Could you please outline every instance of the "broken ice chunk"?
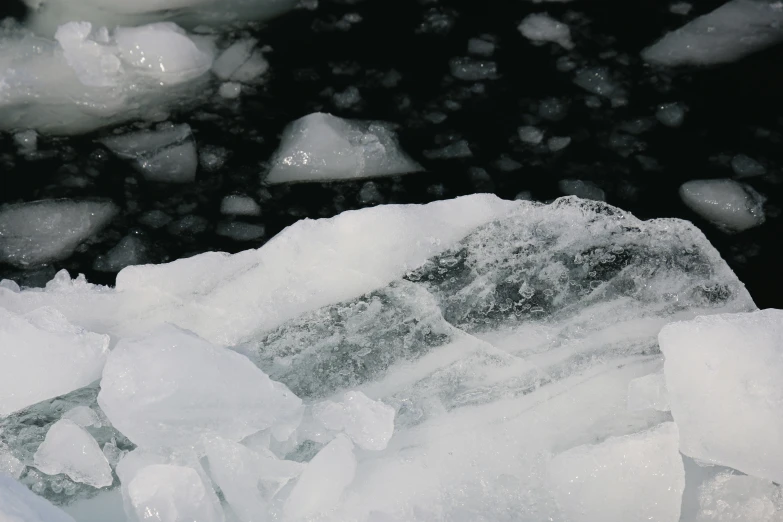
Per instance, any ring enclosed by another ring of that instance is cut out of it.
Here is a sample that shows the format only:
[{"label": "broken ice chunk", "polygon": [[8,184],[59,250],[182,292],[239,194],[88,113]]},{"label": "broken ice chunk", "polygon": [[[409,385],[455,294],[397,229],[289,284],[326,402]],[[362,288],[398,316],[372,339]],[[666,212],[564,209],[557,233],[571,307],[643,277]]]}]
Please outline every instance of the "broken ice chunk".
[{"label": "broken ice chunk", "polygon": [[324,425],[327,429],[344,431],[352,440],[356,444],[363,449],[379,451],[385,449],[394,431],[394,425],[395,409],[379,401],[374,401],[359,391],[350,391],[345,393],[342,401],[338,403],[331,401],[324,401],[313,406],[313,417]]},{"label": "broken ice chunk", "polygon": [[219,95],[226,99],[234,99],[238,98],[241,94],[241,85],[237,83],[231,82],[226,82],[220,86],[219,91],[218,90]]},{"label": "broken ice chunk", "polygon": [[523,36],[535,42],[551,42],[556,43],[565,49],[569,50],[574,47],[568,25],[556,20],[544,13],[529,14],[519,25],[518,29]]},{"label": "broken ice chunk", "polygon": [[221,202],[220,210],[222,214],[229,215],[254,216],[260,215],[261,211],[261,208],[257,202],[252,198],[248,196],[236,195],[228,195],[230,196],[225,196]]},{"label": "broken ice chunk", "polygon": [[766,168],[760,163],[754,159],[744,154],[738,154],[733,157],[731,161],[731,166],[737,178],[757,177],[766,174]]},{"label": "broken ice chunk", "polygon": [[750,186],[730,179],[713,179],[709,180],[695,180],[684,183],[679,190],[680,197],[689,208],[724,231],[729,232],[740,232],[760,225],[765,222],[765,215],[763,207],[764,198]]},{"label": "broken ice chunk", "polygon": [[495,49],[495,45],[493,42],[483,38],[471,38],[468,42],[468,51],[469,53],[477,56],[488,57],[494,53]]},{"label": "broken ice chunk", "polygon": [[73,518],[41,497],[35,494],[29,489],[12,478],[0,472],[0,520],[10,522],[74,522]]},{"label": "broken ice chunk", "polygon": [[35,130],[28,130],[26,131],[19,132],[14,135],[14,141],[21,152],[27,154],[36,152],[38,136]]},{"label": "broken ice chunk", "polygon": [[112,202],[55,200],[44,200],[10,205],[0,209],[0,261],[17,266],[28,266],[68,258],[78,245],[103,228],[116,214],[117,208]]},{"label": "broken ice chunk", "polygon": [[585,445],[570,449],[554,457],[548,468],[548,482],[564,522],[646,522],[652,520],[659,522],[677,522],[680,516],[681,500],[685,484],[683,463],[678,450],[677,426],[673,423],[665,423],[654,429],[621,437],[612,437],[596,445]]},{"label": "broken ice chunk", "polygon": [[472,58],[464,57],[450,59],[450,64],[451,74],[458,79],[468,81],[479,81],[497,79],[497,64],[493,61],[477,60]]},{"label": "broken ice chunk", "polygon": [[745,476],[725,472],[720,474],[701,486],[699,493],[700,509],[693,522],[777,522],[783,519],[783,492],[779,486],[755,477]]},{"label": "broken ice chunk", "polygon": [[409,173],[421,171],[421,167],[402,151],[392,130],[385,123],[345,120],[325,113],[314,113],[299,119],[288,126],[284,132],[282,142],[271,163],[271,168],[266,181],[273,184],[292,182],[323,181],[374,177]]},{"label": "broken ice chunk", "polygon": [[98,415],[95,411],[88,406],[82,405],[71,409],[64,414],[62,418],[67,419],[82,427],[86,427],[100,424],[100,421]]},{"label": "broken ice chunk", "polygon": [[99,378],[108,354],[109,336],[92,333],[70,324],[61,313],[51,308],[41,308],[23,315],[18,315],[0,307],[0,408],[0,417],[49,398],[64,394],[87,385]]},{"label": "broken ice chunk", "polygon": [[98,402],[113,425],[138,446],[148,448],[171,447],[200,447],[203,436],[218,436],[231,440],[239,440],[258,431],[271,427],[290,416],[290,411],[300,409],[301,401],[283,386],[272,381],[244,356],[227,349],[217,347],[191,333],[172,326],[164,326],[141,338],[121,340],[111,353],[104,370]]},{"label": "broken ice chunk", "polygon": [[242,65],[248,61],[257,42],[255,39],[250,38],[237,41],[222,52],[214,62],[212,66],[212,72],[220,79],[225,81],[230,80],[232,76]]},{"label": "broken ice chunk", "polygon": [[676,103],[670,103],[659,105],[655,115],[658,121],[669,127],[678,127],[682,125],[685,115],[685,110],[682,104],[674,102]]},{"label": "broken ice chunk", "polygon": [[224,222],[218,224],[215,231],[218,235],[226,237],[236,241],[253,241],[259,239],[265,235],[265,226],[241,222]]},{"label": "broken ice chunk", "polygon": [[122,239],[104,255],[96,258],[93,264],[93,268],[98,271],[113,272],[118,272],[127,266],[138,265],[148,262],[149,257],[147,251],[147,246],[141,238],[134,234],[130,234],[122,238]]},{"label": "broken ice chunk", "polygon": [[18,479],[22,474],[26,468],[24,464],[12,454],[9,448],[4,443],[0,443],[0,475],[5,474],[10,476],[15,479]]},{"label": "broken ice chunk", "polygon": [[603,67],[594,67],[580,70],[576,75],[573,82],[580,87],[591,93],[609,98],[611,98],[621,90],[611,78],[611,74],[607,68]]},{"label": "broken ice chunk", "polygon": [[335,439],[321,449],[315,457],[308,463],[285,503],[283,509],[283,513],[287,518],[295,520],[312,517],[332,508],[339,502],[346,487],[353,481],[356,470],[357,464],[353,451],[353,445],[348,437],[339,434]]},{"label": "broken ice chunk", "polygon": [[541,143],[543,139],[544,135],[543,131],[535,127],[531,126],[523,126],[518,128],[518,135],[521,141],[525,143],[533,145],[537,145]]},{"label": "broken ice chunk", "polygon": [[783,483],[783,450],[780,444],[780,435],[783,431],[783,383],[779,377],[783,372],[783,311],[769,309],[750,313],[707,316],[668,325],[659,333],[659,345],[665,356],[664,369],[673,417],[680,429],[680,450],[686,455],[707,462],[731,467],[744,473]]},{"label": "broken ice chunk", "polygon": [[429,159],[459,159],[472,157],[473,153],[468,142],[465,140],[459,140],[444,146],[438,149],[428,150],[424,151],[424,155]]},{"label": "broken ice chunk", "polygon": [[652,374],[632,380],[629,384],[628,393],[628,409],[634,411],[648,409],[654,409],[660,411],[670,411],[668,395],[666,388],[664,376],[662,372]]},{"label": "broken ice chunk", "polygon": [[570,145],[571,141],[571,137],[550,137],[547,142],[548,147],[551,152],[556,152],[564,149]]},{"label": "broken ice chunk", "polygon": [[581,198],[601,201],[605,201],[605,192],[593,183],[589,181],[567,179],[558,181],[558,187],[563,194],[577,196]]},{"label": "broken ice chunk", "polygon": [[112,472],[108,462],[97,442],[85,429],[68,419],[62,419],[50,427],[45,439],[34,455],[34,466],[48,475],[55,475],[63,473],[76,482],[84,483],[99,488],[110,486],[113,481]]}]

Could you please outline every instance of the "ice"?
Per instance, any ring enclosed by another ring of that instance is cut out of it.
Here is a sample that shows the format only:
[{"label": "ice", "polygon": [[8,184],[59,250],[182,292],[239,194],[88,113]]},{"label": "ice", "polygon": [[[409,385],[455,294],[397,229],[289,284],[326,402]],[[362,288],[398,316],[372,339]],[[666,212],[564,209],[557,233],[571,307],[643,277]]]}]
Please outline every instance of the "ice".
[{"label": "ice", "polygon": [[223,198],[220,209],[221,213],[227,215],[250,216],[258,216],[261,212],[261,208],[257,202],[250,196],[236,195],[230,195]]},{"label": "ice", "polygon": [[98,414],[88,406],[78,406],[66,412],[63,416],[63,418],[71,421],[77,425],[82,427],[86,427],[96,425],[100,425],[100,422]]},{"label": "ice", "polygon": [[616,83],[612,80],[611,75],[608,69],[604,67],[595,67],[582,69],[578,71],[574,79],[574,83],[580,87],[591,93],[609,98],[619,93],[620,89]]},{"label": "ice", "polygon": [[763,206],[764,198],[748,185],[729,179],[713,179],[709,180],[695,180],[684,183],[679,190],[680,197],[689,208],[724,231],[729,232],[740,232],[760,225],[765,222],[765,214]]},{"label": "ice", "polygon": [[561,192],[565,194],[577,196],[581,198],[599,201],[605,200],[605,192],[594,184],[592,182],[579,180],[565,179],[558,182],[558,186]]},{"label": "ice", "polygon": [[449,63],[451,74],[458,79],[466,81],[479,81],[495,79],[497,76],[497,64],[493,61],[479,60],[466,57],[453,58]]},{"label": "ice", "polygon": [[518,29],[523,36],[535,42],[551,42],[556,43],[567,50],[573,49],[574,46],[572,41],[569,26],[556,20],[544,13],[529,14],[519,25]]},{"label": "ice", "polygon": [[144,337],[121,340],[111,353],[104,369],[98,403],[116,428],[137,445],[147,448],[174,447],[200,447],[204,436],[216,436],[237,440],[285,420],[290,411],[298,409],[302,402],[283,386],[272,381],[245,357],[229,350],[217,347],[191,333],[172,326],[165,326]]},{"label": "ice", "polygon": [[748,474],[780,483],[783,479],[783,455],[779,443],[779,435],[783,430],[783,420],[778,413],[783,405],[783,386],[779,377],[783,367],[783,359],[780,355],[783,344],[783,311],[770,309],[746,314],[707,316],[672,324],[664,328],[659,335],[660,346],[665,356],[664,368],[673,417],[680,430],[680,449],[683,454],[705,462],[727,466]]},{"label": "ice", "polygon": [[25,267],[68,258],[79,245],[102,229],[117,214],[117,208],[112,202],[95,201],[44,200],[4,206],[0,208],[0,262]]},{"label": "ice", "polygon": [[469,53],[477,56],[488,57],[494,54],[495,48],[495,44],[488,40],[481,38],[471,38],[468,42],[468,51]]},{"label": "ice", "polygon": [[654,44],[643,51],[642,57],[649,62],[668,66],[691,65],[707,65],[731,62],[775,44],[783,40],[783,30],[779,27],[783,20],[783,6],[778,2],[747,0],[731,0],[713,11],[691,21],[682,27],[665,35]]},{"label": "ice", "polygon": [[424,151],[424,155],[429,159],[456,159],[472,157],[473,154],[468,142],[465,140],[459,140],[438,149]]},{"label": "ice", "polygon": [[682,104],[674,102],[675,103],[668,103],[659,105],[656,112],[656,118],[663,124],[669,127],[678,127],[682,125],[685,115],[685,110]]},{"label": "ice", "polygon": [[223,98],[230,99],[234,99],[238,98],[241,94],[241,85],[237,83],[232,82],[228,82],[221,85],[218,92]]},{"label": "ice", "polygon": [[701,486],[699,499],[700,510],[693,522],[775,522],[783,519],[783,492],[779,486],[763,480],[753,477],[724,472]]},{"label": "ice", "polygon": [[685,16],[685,15],[689,14],[693,7],[691,3],[685,2],[676,2],[671,4],[669,9],[671,13]]},{"label": "ice", "polygon": [[345,393],[341,402],[326,401],[313,405],[313,417],[322,423],[327,429],[345,432],[355,444],[364,449],[377,451],[385,449],[394,431],[394,423],[395,409],[379,401],[374,401],[359,391],[350,391]]},{"label": "ice", "polygon": [[266,182],[272,184],[294,182],[325,181],[395,175],[422,171],[421,167],[402,151],[392,130],[385,123],[345,120],[325,113],[314,113],[299,119],[288,126],[284,132],[281,144],[272,161]]},{"label": "ice", "polygon": [[548,147],[551,152],[556,152],[565,149],[572,141],[570,137],[552,137],[548,139],[547,144]]},{"label": "ice", "polygon": [[632,380],[629,384],[628,393],[628,408],[631,410],[641,410],[650,408],[661,411],[670,411],[668,394],[663,373],[659,372]]},{"label": "ice", "polygon": [[566,522],[641,522],[653,520],[657,522],[678,522],[680,518],[681,499],[685,484],[683,464],[677,446],[678,440],[677,427],[672,423],[666,423],[650,431],[605,440],[601,444],[580,446],[557,455],[548,466],[548,481],[562,517],[557,519]]},{"label": "ice", "polygon": [[43,442],[34,455],[34,466],[48,475],[55,475],[63,473],[76,482],[84,483],[99,488],[110,486],[113,482],[112,472],[109,463],[94,438],[83,428],[71,420],[62,419],[51,426]]},{"label": "ice", "polygon": [[36,495],[26,487],[7,475],[0,473],[0,519],[4,522],[74,522],[74,519],[44,499]]},{"label": "ice", "polygon": [[117,272],[128,266],[143,264],[148,261],[147,250],[147,246],[141,238],[132,234],[124,237],[103,256],[97,257],[93,265],[94,270],[109,272]]},{"label": "ice", "polygon": [[236,241],[251,241],[256,240],[264,236],[265,232],[264,226],[241,222],[231,222],[227,223],[221,223],[216,226],[216,234],[226,237]]},{"label": "ice", "polygon": [[67,393],[87,385],[99,378],[108,354],[109,337],[86,331],[68,322],[62,314],[51,308],[41,308],[23,315],[18,315],[0,307],[0,358],[4,362],[0,367],[0,418],[43,400]]},{"label": "ice", "polygon": [[243,64],[232,74],[231,79],[238,82],[245,83],[254,83],[262,80],[262,76],[269,70],[269,63],[263,55],[261,51],[257,49],[253,52],[248,60]]},{"label": "ice", "polygon": [[153,181],[175,183],[185,183],[192,182],[195,178],[198,165],[198,156],[190,127],[187,123],[174,126],[165,126],[155,131],[141,131],[102,139],[101,143],[118,156],[132,161],[135,168],[147,179]]},{"label": "ice", "polygon": [[742,178],[762,176],[766,174],[766,168],[760,163],[754,159],[744,154],[738,154],[733,157],[731,161],[731,166],[735,174],[735,178]]},{"label": "ice", "polygon": [[539,129],[535,127],[531,126],[523,126],[518,129],[518,135],[521,141],[528,144],[534,145],[538,145],[543,141],[544,133]]},{"label": "ice", "polygon": [[340,109],[347,109],[361,102],[361,93],[355,86],[351,86],[341,92],[335,93],[332,99],[335,106]]},{"label": "ice", "polygon": [[243,39],[234,43],[221,53],[212,65],[212,72],[220,79],[226,81],[230,80],[235,73],[239,70],[239,68],[249,60],[258,40],[252,39]]},{"label": "ice", "polygon": [[25,131],[19,132],[14,135],[14,140],[21,152],[29,154],[35,152],[37,147],[38,134],[33,130],[29,130]]},{"label": "ice", "polygon": [[4,474],[18,480],[19,478],[25,470],[26,466],[10,452],[10,449],[4,444],[0,444],[0,475]]},{"label": "ice", "polygon": [[345,489],[354,480],[357,464],[353,451],[353,445],[349,439],[342,435],[338,435],[333,441],[328,444],[308,463],[286,501],[283,510],[284,515],[292,520],[306,519],[328,510],[337,505]]}]

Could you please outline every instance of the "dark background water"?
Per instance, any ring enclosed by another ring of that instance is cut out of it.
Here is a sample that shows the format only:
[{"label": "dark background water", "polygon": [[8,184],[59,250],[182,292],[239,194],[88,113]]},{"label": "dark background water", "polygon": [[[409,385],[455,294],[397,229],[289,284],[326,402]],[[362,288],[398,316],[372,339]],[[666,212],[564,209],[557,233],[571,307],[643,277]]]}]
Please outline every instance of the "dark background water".
[{"label": "dark background water", "polygon": [[[266,84],[232,102],[211,96],[188,112],[172,115],[172,121],[190,124],[200,149],[222,151],[227,159],[219,169],[199,169],[196,182],[186,185],[155,184],[140,178],[126,163],[111,156],[94,141],[109,131],[71,138],[39,138],[39,157],[32,161],[18,154],[10,135],[0,135],[0,204],[48,198],[110,198],[123,209],[120,216],[67,260],[24,271],[0,264],[0,278],[10,277],[24,284],[42,284],[61,268],[84,274],[93,282],[112,284],[115,274],[94,270],[94,261],[129,233],[144,241],[148,262],[161,262],[210,250],[236,251],[257,247],[297,219],[332,216],[344,210],[386,203],[419,203],[479,192],[492,192],[503,198],[528,197],[545,202],[561,195],[557,182],[566,178],[590,181],[605,192],[607,201],[642,218],[677,217],[690,220],[700,227],[747,286],[759,306],[783,308],[783,278],[776,273],[783,260],[780,246],[782,187],[783,100],[782,46],[726,66],[660,71],[641,62],[638,52],[663,34],[723,2],[700,0],[687,17],[669,12],[669,3],[658,0],[591,0],[546,4],[517,1],[439,0],[368,0],[352,3],[322,0],[316,10],[301,9],[249,31],[272,50],[266,55],[271,65]],[[263,183],[265,168],[286,123],[317,110],[344,117],[383,120],[396,124],[403,148],[426,168],[426,173],[367,181],[266,187]],[[741,152],[765,164],[767,175],[744,180],[767,198],[765,225],[729,236],[689,211],[678,198],[678,187],[687,180],[731,177],[730,159]],[[228,194],[247,194],[259,201],[263,211],[257,218],[240,218],[266,227],[263,239],[241,243],[216,234],[216,226],[231,219],[219,213],[221,199]],[[604,99],[597,108],[586,105],[595,97],[573,83],[574,72],[558,71],[557,62],[567,55],[579,67],[605,66],[627,93],[628,104],[614,108]],[[450,59],[467,56],[467,40],[482,36],[497,44],[491,60],[497,64],[498,77],[482,82],[463,82],[450,75]],[[516,27],[527,14],[544,11],[569,24],[576,48],[569,52],[552,43],[540,47],[523,38]],[[559,153],[519,142],[517,127],[532,123],[553,136],[570,136],[572,143]],[[658,104],[679,101],[689,108],[683,125],[675,130],[656,123],[654,115]],[[460,140],[468,142],[472,157],[433,160],[426,152]],[[173,224],[156,228],[143,224],[142,216],[151,209],[167,213]],[[333,94],[356,88],[362,101],[348,107],[337,104]],[[0,9],[2,15],[24,16],[19,2],[6,2]],[[541,117],[541,105],[563,107],[561,117]],[[193,227],[175,226],[185,217]]]}]

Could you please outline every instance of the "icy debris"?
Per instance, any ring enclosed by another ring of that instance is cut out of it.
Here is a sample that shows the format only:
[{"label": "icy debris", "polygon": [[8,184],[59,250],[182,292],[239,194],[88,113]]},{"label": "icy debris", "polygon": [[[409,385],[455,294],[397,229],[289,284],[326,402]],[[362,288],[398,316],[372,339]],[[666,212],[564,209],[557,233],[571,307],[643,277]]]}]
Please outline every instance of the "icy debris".
[{"label": "icy debris", "polygon": [[669,127],[678,127],[682,125],[685,117],[685,109],[683,105],[676,102],[659,105],[656,112],[656,117],[659,122]]},{"label": "icy debris", "polygon": [[466,57],[458,57],[450,60],[449,64],[452,76],[465,81],[480,81],[497,79],[497,64],[493,61],[478,60]]},{"label": "icy debris", "polygon": [[670,5],[669,10],[671,13],[680,15],[684,16],[689,14],[692,9],[692,4],[685,2],[675,2]]},{"label": "icy debris", "polygon": [[111,353],[104,369],[98,403],[114,426],[136,444],[145,448],[176,447],[200,447],[203,436],[218,436],[231,440],[238,440],[257,431],[271,427],[286,417],[290,411],[300,408],[301,401],[284,386],[272,381],[245,357],[229,350],[216,347],[193,334],[172,326],[165,326],[144,337],[121,340]]},{"label": "icy debris", "polygon": [[256,49],[251,55],[249,59],[234,72],[230,78],[234,81],[249,84],[257,83],[262,81],[265,74],[268,70],[270,66],[260,49]]},{"label": "icy debris", "polygon": [[604,201],[606,196],[604,191],[590,181],[586,181],[569,179],[565,179],[558,182],[558,187],[563,194],[576,196],[585,199],[600,201]]},{"label": "icy debris", "polygon": [[711,479],[700,487],[699,496],[700,509],[693,522],[776,522],[783,519],[783,492],[779,486],[766,481],[753,477],[724,472]]},{"label": "icy debris", "polygon": [[783,359],[780,354],[783,343],[783,311],[770,309],[743,314],[707,316],[668,325],[659,333],[659,344],[665,356],[664,370],[674,419],[680,430],[680,452],[701,461],[728,466],[747,474],[781,483],[783,479],[783,454],[779,442],[779,435],[783,430],[783,418],[779,414],[783,405],[783,383],[779,377],[783,371]]},{"label": "icy debris", "polygon": [[603,67],[593,67],[579,70],[574,79],[574,83],[580,87],[591,93],[608,98],[612,98],[616,95],[620,93],[620,89],[612,79],[611,74],[607,68]]},{"label": "icy debris", "polygon": [[393,132],[388,125],[383,123],[341,119],[325,113],[314,113],[295,121],[286,128],[279,148],[271,162],[271,169],[265,181],[272,184],[293,182],[324,181],[394,175],[422,171],[421,167],[402,151]]},{"label": "icy debris", "polygon": [[218,91],[219,95],[226,99],[234,99],[238,98],[241,94],[241,85],[237,83],[231,82],[226,82],[220,86]]},{"label": "icy debris", "polygon": [[22,154],[30,154],[36,151],[37,149],[38,134],[33,130],[28,130],[26,131],[19,132],[14,135],[14,141]]},{"label": "icy debris", "polygon": [[237,195],[228,195],[230,196],[225,196],[221,202],[220,212],[225,215],[252,216],[258,216],[261,212],[261,208],[255,200],[249,196]]},{"label": "icy debris", "polygon": [[286,500],[283,509],[284,515],[290,519],[297,520],[315,516],[336,506],[340,500],[345,489],[353,480],[356,472],[357,462],[350,439],[343,435],[338,435],[333,441],[328,444],[309,462]]},{"label": "icy debris", "polygon": [[82,405],[71,409],[64,414],[62,418],[69,420],[79,426],[84,427],[92,426],[94,425],[99,426],[100,422],[98,414],[88,406]]},{"label": "icy debris", "polygon": [[268,64],[259,50],[254,52],[257,40],[250,38],[235,42],[219,55],[212,65],[212,72],[220,79],[224,81],[239,81],[246,82],[263,74],[268,68]]},{"label": "icy debris", "polygon": [[379,401],[374,401],[359,391],[350,391],[345,393],[341,402],[326,401],[313,405],[313,417],[324,425],[327,429],[345,432],[355,444],[364,449],[379,451],[385,449],[394,430],[395,409]]},{"label": "icy debris", "polygon": [[352,107],[361,102],[362,98],[359,90],[354,86],[350,86],[343,91],[334,94],[332,98],[334,104],[337,108],[346,109]]},{"label": "icy debris", "polygon": [[0,520],[10,522],[75,522],[74,519],[12,478],[0,472]]},{"label": "icy debris", "polygon": [[766,174],[766,168],[760,163],[754,159],[744,154],[738,154],[733,157],[731,161],[731,166],[735,174],[735,177],[740,179],[744,178],[762,176]]},{"label": "icy debris", "polygon": [[59,311],[51,308],[39,308],[23,315],[19,315],[0,307],[0,359],[3,363],[0,367],[0,417],[4,416],[43,400],[67,393],[89,384],[99,378],[108,354],[109,336],[91,333],[69,323]]},{"label": "icy debris", "polygon": [[710,180],[695,180],[684,183],[679,190],[680,197],[689,208],[724,231],[729,232],[740,232],[760,225],[765,222],[765,215],[763,207],[764,198],[750,186],[730,179],[714,179]]},{"label": "icy debris", "polygon": [[570,30],[567,24],[557,21],[545,13],[529,14],[519,25],[518,29],[524,37],[535,42],[551,42],[556,43],[568,51],[574,47],[571,37]]},{"label": "icy debris", "polygon": [[548,98],[541,101],[539,105],[538,112],[539,116],[550,121],[561,121],[567,116],[568,110],[567,104],[557,98]]},{"label": "icy debris", "polygon": [[148,262],[147,246],[141,238],[133,234],[124,237],[104,255],[96,258],[93,264],[93,268],[98,271],[111,272],[118,272],[128,266],[143,264]]},{"label": "icy debris", "polygon": [[100,142],[121,158],[132,160],[134,167],[147,179],[152,181],[174,183],[188,183],[194,181],[198,164],[198,157],[190,126],[186,124],[163,126],[154,131],[142,131],[100,139]]},{"label": "icy debris", "polygon": [[48,475],[55,475],[63,473],[76,482],[84,483],[99,488],[109,486],[113,483],[112,471],[107,460],[97,442],[85,429],[68,419],[62,419],[51,426],[45,439],[36,452],[34,458],[34,466]]},{"label": "icy debris", "polygon": [[481,38],[471,38],[468,42],[468,53],[477,56],[488,57],[495,53],[495,44],[487,39]]},{"label": "icy debris", "polygon": [[685,484],[684,469],[677,445],[679,439],[675,423],[666,423],[650,431],[609,439],[596,445],[579,446],[557,455],[548,466],[548,481],[564,522],[644,522],[652,520],[659,522],[678,522],[680,517],[681,499]]},{"label": "icy debris", "polygon": [[426,158],[431,159],[459,159],[472,157],[473,154],[467,141],[465,140],[459,140],[438,149],[427,150],[423,153]]},{"label": "icy debris", "polygon": [[628,394],[628,407],[630,411],[642,410],[650,408],[660,411],[670,411],[668,394],[663,373],[659,372],[635,379],[629,383]]},{"label": "icy debris", "polygon": [[265,235],[265,226],[242,222],[235,221],[231,222],[223,222],[216,225],[215,234],[226,237],[236,241],[251,241],[259,239]]},{"label": "icy debris", "polygon": [[117,208],[112,202],[91,201],[43,200],[0,207],[0,261],[22,267],[40,264],[69,257],[78,245],[102,229],[116,214]]},{"label": "icy debris", "polygon": [[527,144],[536,145],[540,144],[543,140],[544,134],[541,130],[533,126],[523,126],[518,128],[518,134],[519,138],[522,142]]},{"label": "icy debris", "polygon": [[0,443],[0,475],[7,475],[18,480],[27,467],[18,459],[13,455],[7,445]]},{"label": "icy debris", "polygon": [[547,146],[551,152],[556,152],[564,149],[569,146],[572,140],[570,137],[552,137],[547,140]]},{"label": "icy debris", "polygon": [[646,61],[668,66],[691,65],[705,65],[732,62],[752,53],[762,50],[783,40],[783,31],[779,28],[783,20],[783,7],[777,2],[746,0],[731,0],[709,13],[691,21],[682,27],[665,35],[654,44],[643,51],[642,56]]}]

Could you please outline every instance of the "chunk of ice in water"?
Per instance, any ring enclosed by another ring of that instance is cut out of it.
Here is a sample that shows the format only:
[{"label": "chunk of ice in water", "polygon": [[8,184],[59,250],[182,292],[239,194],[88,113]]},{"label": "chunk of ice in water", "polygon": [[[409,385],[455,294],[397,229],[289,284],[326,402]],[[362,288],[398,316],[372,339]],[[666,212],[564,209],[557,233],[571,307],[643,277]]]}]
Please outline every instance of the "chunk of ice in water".
[{"label": "chunk of ice in water", "polygon": [[535,42],[553,42],[568,50],[573,49],[574,45],[571,39],[570,29],[568,25],[557,20],[544,13],[529,14],[519,25],[518,29],[523,36]]},{"label": "chunk of ice in water", "polygon": [[19,132],[14,135],[14,140],[22,153],[31,153],[36,151],[37,147],[38,134],[33,130],[28,130],[26,131]]},{"label": "chunk of ice in water", "polygon": [[227,48],[217,57],[212,65],[212,72],[220,79],[226,81],[232,78],[232,75],[244,64],[250,59],[257,40],[250,38],[237,41]]},{"label": "chunk of ice in water", "polygon": [[593,67],[579,70],[574,79],[574,83],[580,87],[591,93],[609,98],[611,98],[621,90],[612,79],[609,70],[605,67]]},{"label": "chunk of ice in water", "polygon": [[468,42],[468,52],[473,55],[485,57],[489,57],[494,53],[495,49],[495,44],[492,42],[482,38],[471,38]]},{"label": "chunk of ice in water", "polygon": [[68,258],[78,245],[102,229],[117,214],[117,208],[112,202],[56,200],[43,200],[11,205],[0,208],[0,262],[25,267]]},{"label": "chunk of ice in water", "polygon": [[519,138],[522,142],[527,144],[536,145],[540,144],[543,140],[544,134],[541,130],[533,126],[523,126],[518,128],[518,134]]},{"label": "chunk of ice in water", "polygon": [[385,123],[345,120],[325,113],[314,113],[295,121],[285,129],[281,144],[273,159],[266,182],[274,184],[292,182],[321,181],[374,177],[409,173],[421,171],[421,167],[402,151],[393,132]]},{"label": "chunk of ice in water", "polygon": [[674,102],[675,103],[667,103],[658,106],[656,113],[657,120],[668,127],[678,127],[682,125],[685,115],[685,110],[682,104]]},{"label": "chunk of ice in water", "polygon": [[750,186],[730,179],[713,179],[709,180],[695,180],[684,183],[679,190],[680,197],[689,208],[724,231],[729,232],[740,232],[760,225],[765,222],[765,213],[763,208],[764,198]]},{"label": "chunk of ice in water", "polygon": [[221,213],[227,215],[252,216],[258,216],[261,212],[261,208],[257,202],[250,196],[236,195],[230,195],[223,198],[220,209]]},{"label": "chunk of ice in water", "polygon": [[258,431],[274,426],[300,407],[301,401],[284,386],[271,380],[244,356],[229,350],[217,347],[191,333],[172,326],[160,328],[144,337],[121,340],[111,353],[104,369],[98,403],[114,426],[136,444],[144,448],[177,447],[200,447],[203,436],[218,436],[231,440],[239,440]]},{"label": "chunk of ice in water", "polygon": [[568,179],[558,181],[558,186],[561,192],[567,195],[573,195],[585,199],[600,201],[604,201],[606,196],[604,191],[591,182],[587,181]]},{"label": "chunk of ice in water", "polygon": [[766,174],[766,168],[760,163],[754,159],[744,154],[738,154],[733,157],[731,161],[731,166],[735,174],[735,178],[742,178],[762,176]]},{"label": "chunk of ice in water", "polygon": [[45,439],[34,455],[34,466],[48,475],[55,475],[63,473],[76,482],[84,483],[99,488],[109,486],[113,483],[112,471],[108,462],[97,442],[85,429],[68,419],[62,419],[50,427]]},{"label": "chunk of ice in water", "polygon": [[783,492],[779,486],[755,477],[738,475],[733,473],[725,472],[718,475],[701,486],[699,493],[700,509],[693,522],[776,522],[783,519]]},{"label": "chunk of ice in water", "polygon": [[0,367],[0,417],[47,399],[70,392],[87,385],[99,378],[108,354],[109,336],[91,333],[69,323],[61,313],[51,308],[41,308],[23,315],[18,315],[0,307],[0,359],[3,363]]},{"label": "chunk of ice in water", "polygon": [[259,225],[248,223],[235,221],[233,222],[227,222],[219,223],[216,228],[216,234],[229,238],[236,241],[251,241],[259,239],[265,235],[265,228],[263,225]]},{"label": "chunk of ice in water", "polygon": [[554,457],[548,467],[548,483],[565,522],[646,522],[652,520],[659,522],[678,522],[680,517],[681,499],[685,485],[684,468],[678,449],[678,433],[675,423],[665,423],[652,430],[621,437],[612,437],[598,444],[575,447]]},{"label": "chunk of ice in water", "polygon": [[0,475],[4,474],[18,480],[27,467],[18,459],[14,456],[6,445],[0,443]]},{"label": "chunk of ice in water", "polygon": [[548,147],[551,152],[556,152],[564,149],[569,146],[572,140],[570,137],[550,137],[547,142]]},{"label": "chunk of ice in water", "polygon": [[95,270],[109,272],[118,272],[128,266],[143,264],[148,262],[147,246],[143,240],[136,235],[131,234],[124,237],[103,256],[99,256],[92,265]]},{"label": "chunk of ice in water", "polygon": [[270,65],[260,50],[256,49],[251,55],[249,59],[236,70],[231,76],[232,81],[244,83],[252,83],[260,81],[262,76],[268,71]]},{"label": "chunk of ice in water", "polygon": [[10,477],[0,472],[0,520],[11,522],[75,522],[73,518],[44,499],[35,494],[26,487]]},{"label": "chunk of ice in water", "polygon": [[438,149],[428,150],[424,151],[424,155],[429,159],[455,159],[468,158],[473,156],[473,152],[470,148],[469,143],[465,140],[459,140]]},{"label": "chunk of ice in water", "polygon": [[450,68],[452,76],[465,81],[478,81],[489,80],[497,78],[497,64],[493,61],[479,60],[466,57],[459,57],[450,60]]},{"label": "chunk of ice in water", "polygon": [[218,92],[223,98],[230,99],[234,99],[238,98],[241,94],[241,85],[237,83],[233,82],[226,82],[221,85]]},{"label": "chunk of ice in water", "polygon": [[783,432],[783,418],[779,413],[783,407],[783,383],[780,378],[783,367],[783,311],[769,309],[750,313],[707,316],[668,325],[659,334],[659,345],[665,356],[664,369],[673,417],[680,430],[680,449],[683,454],[705,462],[728,466],[747,474],[783,483],[783,451],[779,443],[779,434]]},{"label": "chunk of ice in water", "polygon": [[64,414],[62,418],[69,420],[79,426],[84,427],[99,425],[100,421],[97,413],[88,406],[82,405],[71,409]]},{"label": "chunk of ice in water", "polygon": [[693,7],[691,3],[685,2],[675,2],[670,5],[669,10],[672,13],[685,16],[685,15],[689,14]]},{"label": "chunk of ice in water", "polygon": [[650,408],[661,411],[670,411],[669,400],[664,376],[661,372],[652,374],[632,380],[629,384],[628,393],[628,406],[629,410],[642,410]]},{"label": "chunk of ice in water", "polygon": [[364,449],[378,451],[385,449],[393,433],[395,412],[394,408],[379,401],[374,401],[359,391],[347,391],[340,402],[324,401],[313,406],[313,417],[324,425],[327,429],[345,432],[355,444]]}]

